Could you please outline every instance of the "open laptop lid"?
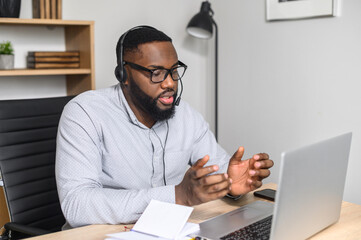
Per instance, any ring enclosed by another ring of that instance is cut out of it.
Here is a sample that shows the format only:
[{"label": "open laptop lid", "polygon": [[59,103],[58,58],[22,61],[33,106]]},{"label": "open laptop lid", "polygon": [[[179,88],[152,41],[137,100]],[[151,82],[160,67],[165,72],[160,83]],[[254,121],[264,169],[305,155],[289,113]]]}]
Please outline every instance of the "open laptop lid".
[{"label": "open laptop lid", "polygon": [[284,239],[305,239],[309,237],[335,222],[339,219],[350,149],[352,133],[348,133],[301,148],[295,150],[282,153],[282,157],[280,169],[280,176],[272,225],[271,235],[271,239],[283,240]]}]

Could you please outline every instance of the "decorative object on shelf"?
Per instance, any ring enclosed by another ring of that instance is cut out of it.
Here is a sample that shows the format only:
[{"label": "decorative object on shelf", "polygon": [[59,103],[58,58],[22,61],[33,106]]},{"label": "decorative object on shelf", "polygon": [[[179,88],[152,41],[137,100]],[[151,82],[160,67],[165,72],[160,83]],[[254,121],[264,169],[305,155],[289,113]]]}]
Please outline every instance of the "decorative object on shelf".
[{"label": "decorative object on shelf", "polygon": [[33,18],[48,19],[62,19],[62,0],[33,0],[32,5],[33,3]]},{"label": "decorative object on shelf", "polygon": [[213,33],[213,25],[215,28],[215,137],[218,141],[218,28],[216,23],[213,18],[214,13],[211,8],[211,4],[208,0],[203,2],[202,3],[200,12],[195,15],[190,21],[187,26],[187,32],[191,35],[198,38],[204,39],[208,39],[212,37]]},{"label": "decorative object on shelf", "polygon": [[0,17],[11,18],[19,18],[21,4],[21,0],[0,0]]},{"label": "decorative object on shelf", "polygon": [[337,8],[338,0],[267,0],[266,3],[267,4],[266,17],[267,21],[283,20],[298,19],[312,18],[319,17],[327,17],[337,16]]},{"label": "decorative object on shelf", "polygon": [[80,66],[80,55],[79,51],[34,51],[36,52],[31,51],[33,52],[28,52],[27,61],[27,67],[30,68],[40,69],[51,68],[79,68]]},{"label": "decorative object on shelf", "polygon": [[13,69],[14,67],[14,54],[13,56],[14,49],[13,51],[12,45],[10,41],[5,41],[7,42],[0,43],[0,69]]}]

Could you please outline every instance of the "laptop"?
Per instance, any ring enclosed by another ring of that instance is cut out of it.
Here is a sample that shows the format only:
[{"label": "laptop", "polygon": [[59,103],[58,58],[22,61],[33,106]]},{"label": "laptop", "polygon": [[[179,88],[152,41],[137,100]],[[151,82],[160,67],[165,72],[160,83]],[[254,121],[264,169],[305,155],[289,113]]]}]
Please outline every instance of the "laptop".
[{"label": "laptop", "polygon": [[199,231],[194,234],[201,239],[223,240],[250,239],[293,240],[306,239],[339,220],[346,175],[351,142],[352,133],[347,133],[342,135],[303,147],[282,153],[281,159],[279,183],[274,204],[269,202],[261,201],[256,201],[225,214],[213,218],[201,223]]}]

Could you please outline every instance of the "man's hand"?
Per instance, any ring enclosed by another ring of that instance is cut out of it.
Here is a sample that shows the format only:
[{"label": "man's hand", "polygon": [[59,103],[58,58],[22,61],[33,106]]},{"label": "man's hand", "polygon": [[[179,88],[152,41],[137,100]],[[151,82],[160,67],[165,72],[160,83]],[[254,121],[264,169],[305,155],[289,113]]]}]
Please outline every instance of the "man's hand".
[{"label": "man's hand", "polygon": [[254,190],[258,188],[262,185],[262,180],[270,175],[270,169],[274,164],[272,160],[270,160],[268,154],[264,153],[260,153],[255,155],[251,158],[246,160],[242,160],[244,149],[243,147],[240,147],[234,154],[230,160],[228,170],[227,172],[229,177],[232,181],[231,189],[229,193],[235,196],[247,193]]},{"label": "man's hand", "polygon": [[227,174],[220,174],[208,175],[216,171],[220,168],[216,165],[202,167],[209,161],[209,156],[207,155],[196,162],[192,167],[188,169],[181,183],[175,187],[176,203],[189,206],[196,205],[223,197],[229,192],[231,183],[231,179],[229,179]]}]

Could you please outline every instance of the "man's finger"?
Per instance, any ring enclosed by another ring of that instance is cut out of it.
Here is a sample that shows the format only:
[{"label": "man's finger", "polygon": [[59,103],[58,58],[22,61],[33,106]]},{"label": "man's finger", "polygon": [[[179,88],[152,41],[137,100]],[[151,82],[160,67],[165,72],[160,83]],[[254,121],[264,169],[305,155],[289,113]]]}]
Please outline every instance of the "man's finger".
[{"label": "man's finger", "polygon": [[259,153],[257,154],[256,154],[252,157],[256,160],[262,160],[269,159],[269,155],[266,153]]},{"label": "man's finger", "polygon": [[274,164],[273,160],[268,159],[266,160],[259,160],[254,163],[254,168],[259,169],[266,169],[271,168]]},{"label": "man's finger", "polygon": [[219,183],[228,179],[228,174],[224,173],[220,174],[216,174],[204,177],[203,179],[202,177],[201,183],[204,185],[212,185],[218,183]]},{"label": "man's finger", "polygon": [[247,179],[247,181],[254,189],[258,188],[262,186],[262,181],[260,181],[252,179]]},{"label": "man's finger", "polygon": [[262,179],[268,177],[270,174],[270,170],[266,169],[261,169],[257,170],[250,170],[249,173],[251,177],[258,177]]},{"label": "man's finger", "polygon": [[201,178],[207,175],[208,174],[218,171],[219,167],[216,165],[211,165],[213,166],[209,166],[202,168],[194,169],[193,177],[197,179],[200,178]]},{"label": "man's finger", "polygon": [[191,167],[196,169],[203,168],[203,166],[207,163],[209,159],[209,155],[207,155],[202,158],[198,160],[197,161],[197,162]]},{"label": "man's finger", "polygon": [[253,181],[252,184],[255,188],[258,188],[262,186],[262,181]]},{"label": "man's finger", "polygon": [[229,191],[228,189],[224,189],[224,190],[208,194],[208,195],[211,201],[212,200],[213,200],[221,198],[225,196]]},{"label": "man's finger", "polygon": [[242,147],[239,147],[232,157],[231,160],[234,160],[241,161],[244,153],[244,147],[240,146]]},{"label": "man's finger", "polygon": [[231,182],[227,179],[219,183],[217,183],[212,185],[207,188],[208,193],[215,193],[226,190],[229,191],[231,184]]}]

